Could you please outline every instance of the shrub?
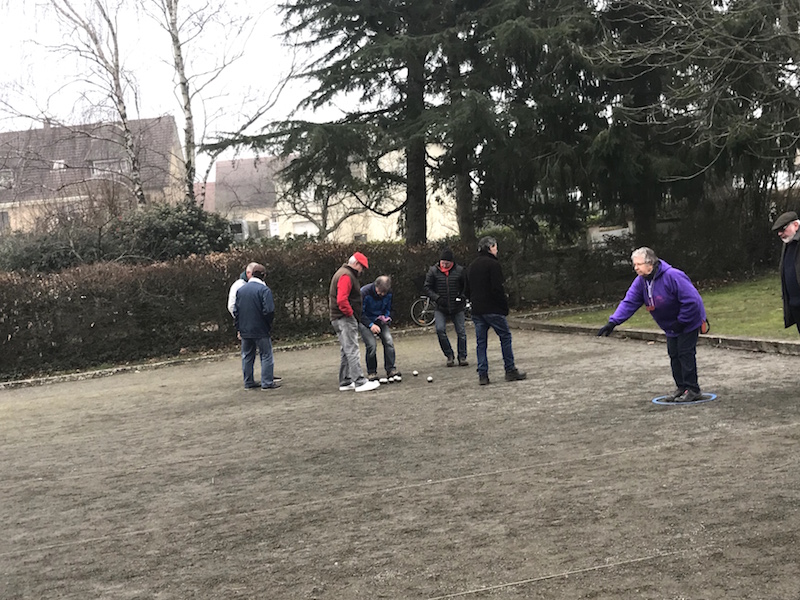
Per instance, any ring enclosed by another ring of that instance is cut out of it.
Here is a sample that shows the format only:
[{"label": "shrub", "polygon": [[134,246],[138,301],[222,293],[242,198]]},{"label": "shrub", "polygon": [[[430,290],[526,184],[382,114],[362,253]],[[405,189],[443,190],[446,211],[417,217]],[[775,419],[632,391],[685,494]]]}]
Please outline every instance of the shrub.
[{"label": "shrub", "polygon": [[233,239],[226,220],[214,213],[209,213],[192,204],[182,203],[175,206],[162,204],[151,206],[115,219],[110,219],[101,225],[79,220],[59,222],[43,232],[17,233],[0,237],[0,270],[50,273],[77,266],[104,261],[124,262],[128,264],[168,260],[193,255],[204,255],[229,249]]}]

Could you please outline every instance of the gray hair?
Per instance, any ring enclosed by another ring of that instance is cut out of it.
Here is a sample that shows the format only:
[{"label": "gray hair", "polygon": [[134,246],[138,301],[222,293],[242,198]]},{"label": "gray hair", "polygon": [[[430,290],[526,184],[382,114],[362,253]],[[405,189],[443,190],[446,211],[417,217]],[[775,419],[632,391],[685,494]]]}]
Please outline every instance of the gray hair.
[{"label": "gray hair", "polygon": [[641,258],[643,262],[647,264],[654,265],[658,261],[658,257],[652,249],[648,247],[640,247],[632,252],[631,257],[632,261],[637,258]]},{"label": "gray hair", "polygon": [[478,243],[478,252],[482,251],[487,250],[493,246],[497,246],[497,240],[493,237],[489,236],[485,236],[480,239]]},{"label": "gray hair", "polygon": [[386,275],[381,275],[375,279],[375,285],[376,289],[382,292],[387,293],[391,288],[391,280],[390,276]]}]

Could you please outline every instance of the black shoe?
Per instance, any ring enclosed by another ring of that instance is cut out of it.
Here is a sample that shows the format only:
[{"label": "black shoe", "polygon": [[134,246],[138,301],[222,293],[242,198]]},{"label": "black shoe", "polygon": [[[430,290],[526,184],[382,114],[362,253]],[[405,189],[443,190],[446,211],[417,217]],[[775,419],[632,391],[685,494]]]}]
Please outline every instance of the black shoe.
[{"label": "black shoe", "polygon": [[278,376],[274,376],[273,378],[273,382],[276,383],[281,383],[282,381],[282,377]]},{"label": "black shoe", "polygon": [[490,382],[488,375],[479,375],[479,385],[488,385]]},{"label": "black shoe", "polygon": [[505,376],[505,381],[515,381],[522,380],[526,379],[527,375],[524,371],[520,371],[516,368],[510,371],[506,371]]},{"label": "black shoe", "polygon": [[674,402],[684,394],[685,389],[681,388],[677,388],[668,394],[664,396],[664,401],[669,402]]},{"label": "black shoe", "polygon": [[467,366],[469,365],[468,361],[464,358],[464,359],[459,358],[458,361],[458,366],[462,367]]},{"label": "black shoe", "polygon": [[276,389],[281,387],[281,383],[277,382],[273,379],[273,384],[269,386],[262,386],[261,389],[264,390]]},{"label": "black shoe", "polygon": [[446,366],[448,367],[452,367],[455,366],[455,361],[454,357],[448,357],[447,360]]},{"label": "black shoe", "polygon": [[673,401],[678,402],[693,402],[698,400],[702,397],[702,393],[700,391],[696,391],[689,389],[687,389],[679,396]]}]

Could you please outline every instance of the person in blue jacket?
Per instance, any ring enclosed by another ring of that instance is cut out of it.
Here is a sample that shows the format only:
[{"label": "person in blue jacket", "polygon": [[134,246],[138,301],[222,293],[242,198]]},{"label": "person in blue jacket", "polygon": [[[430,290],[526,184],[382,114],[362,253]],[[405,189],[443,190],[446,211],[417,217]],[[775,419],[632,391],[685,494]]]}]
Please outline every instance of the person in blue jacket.
[{"label": "person in blue jacket", "polygon": [[608,336],[616,326],[626,321],[643,305],[666,335],[668,353],[676,389],[666,400],[678,402],[691,402],[699,399],[702,395],[698,381],[696,358],[696,347],[701,327],[707,322],[705,310],[701,296],[686,274],[658,258],[653,250],[646,246],[634,251],[631,256],[634,270],[638,275],[606,325],[599,330],[597,336]]},{"label": "person in blue jacket", "polygon": [[[258,389],[269,390],[281,387],[274,377],[274,362],[271,339],[271,333],[275,308],[272,292],[265,282],[266,270],[262,264],[253,263],[252,275],[248,282],[239,288],[236,292],[234,307],[235,326],[241,340],[242,369],[245,389]],[[261,361],[260,384],[254,381],[254,364],[257,349],[260,354]]]},{"label": "person in blue jacket", "polygon": [[384,366],[387,378],[396,377],[402,374],[395,368],[396,354],[393,340],[390,329],[392,304],[391,279],[388,275],[381,275],[373,282],[360,288],[362,299],[362,311],[359,328],[365,347],[367,374],[368,379],[372,381],[378,379],[377,368],[377,337],[381,338],[384,354]]}]

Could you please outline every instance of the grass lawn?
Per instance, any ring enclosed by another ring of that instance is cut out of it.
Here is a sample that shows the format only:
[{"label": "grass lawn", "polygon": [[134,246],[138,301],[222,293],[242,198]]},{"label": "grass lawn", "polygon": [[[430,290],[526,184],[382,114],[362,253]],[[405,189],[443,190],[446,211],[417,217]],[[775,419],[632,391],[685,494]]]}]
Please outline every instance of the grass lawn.
[{"label": "grass lawn", "polygon": [[[773,273],[745,282],[733,283],[711,289],[700,289],[712,328],[712,333],[727,335],[773,339],[798,340],[798,330],[794,327],[784,329],[779,274]],[[607,309],[571,315],[553,316],[547,320],[558,322],[603,326],[614,309]],[[658,329],[654,321],[642,307],[635,315],[619,328]]]}]

